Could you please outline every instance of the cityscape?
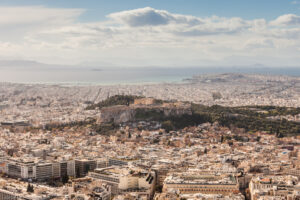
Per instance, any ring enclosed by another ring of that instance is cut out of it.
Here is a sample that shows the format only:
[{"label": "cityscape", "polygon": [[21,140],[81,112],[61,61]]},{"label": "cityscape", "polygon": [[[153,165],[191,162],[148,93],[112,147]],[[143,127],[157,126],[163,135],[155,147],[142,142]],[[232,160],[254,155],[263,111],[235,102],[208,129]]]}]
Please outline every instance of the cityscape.
[{"label": "cityscape", "polygon": [[[275,0],[272,5],[266,0],[254,1],[188,0],[184,3],[177,0],[127,0],[98,1],[34,0],[2,0],[0,6],[0,200],[300,200],[300,39],[300,2]],[[241,12],[246,5],[249,10]],[[235,6],[227,8],[231,2]],[[12,12],[21,14],[16,17]]]}]

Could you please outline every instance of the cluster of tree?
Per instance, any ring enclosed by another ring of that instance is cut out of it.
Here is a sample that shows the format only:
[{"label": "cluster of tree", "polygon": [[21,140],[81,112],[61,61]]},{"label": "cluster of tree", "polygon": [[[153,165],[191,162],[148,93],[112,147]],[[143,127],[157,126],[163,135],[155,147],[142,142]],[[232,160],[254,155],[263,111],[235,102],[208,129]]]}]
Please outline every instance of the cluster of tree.
[{"label": "cluster of tree", "polygon": [[186,127],[192,126],[196,126],[203,123],[209,122],[211,123],[212,121],[210,116],[206,114],[201,114],[193,113],[192,115],[188,115],[174,116],[166,117],[162,122],[162,128],[166,129],[168,131],[173,130],[177,130],[182,129]]},{"label": "cluster of tree", "polygon": [[[270,106],[256,106],[234,107],[225,107],[217,105],[211,106],[207,106],[196,104],[192,104],[192,115],[172,116],[166,117],[163,112],[157,109],[145,109],[141,108],[136,110],[136,120],[148,120],[159,121],[162,123],[162,127],[167,131],[178,130],[189,126],[193,126],[208,122],[212,123],[217,121],[221,125],[229,128],[234,127],[241,128],[248,132],[264,131],[280,137],[295,135],[300,135],[300,123],[286,120],[285,119],[279,120],[272,120],[267,118],[271,116],[284,115],[292,114],[290,115],[295,115],[300,113],[300,108],[294,108]],[[244,138],[234,138],[237,140],[244,140]]]},{"label": "cluster of tree", "polygon": [[287,107],[269,106],[247,106],[248,110],[255,109],[263,111],[267,111],[262,113],[265,117],[274,116],[281,116],[292,115],[296,115],[300,114],[300,107],[295,108],[293,107]]},{"label": "cluster of tree", "polygon": [[87,107],[86,109],[89,110],[93,110],[97,108],[102,109],[100,108],[107,107],[118,105],[127,105],[127,106],[133,103],[135,99],[142,98],[141,96],[127,95],[116,95],[108,98],[107,99],[96,104],[93,104]]},{"label": "cluster of tree", "polygon": [[264,118],[274,116],[278,116],[295,115],[300,114],[300,108],[285,107],[269,106],[251,106],[231,107],[225,107],[217,105],[210,106],[206,106],[197,104],[192,104],[192,108],[194,112],[201,113],[214,113],[214,115],[219,115],[219,116],[223,114],[232,115],[241,115],[253,117],[259,117]]},{"label": "cluster of tree", "polygon": [[7,149],[7,154],[12,157],[14,155],[15,149]]},{"label": "cluster of tree", "polygon": [[55,129],[63,129],[67,127],[75,127],[86,126],[92,124],[94,124],[96,121],[96,119],[91,118],[86,120],[80,121],[74,121],[67,123],[56,123],[46,124],[44,128],[45,128],[45,130],[53,131],[51,130]]},{"label": "cluster of tree", "polygon": [[166,130],[168,132],[170,131],[182,129],[189,126],[194,126],[207,122],[213,122],[208,114],[203,114],[193,113],[192,115],[184,114],[186,115],[170,116],[166,116],[162,110],[156,109],[150,109],[138,108],[137,110],[136,108],[135,119],[137,120],[141,120],[150,121],[148,120],[154,121],[158,121],[162,123],[162,128]]},{"label": "cluster of tree", "polygon": [[[300,108],[268,106],[252,106],[230,107],[225,107],[217,105],[211,106],[206,106],[198,104],[192,104],[191,107],[192,111],[192,115],[165,116],[163,111],[159,109],[139,108],[135,109],[135,119],[138,121],[158,121],[162,123],[162,128],[168,131],[176,130],[191,126],[195,126],[203,123],[210,122],[210,123],[217,122],[221,125],[231,128],[232,127],[242,128],[248,132],[265,131],[274,134],[278,137],[282,137],[292,135],[300,135],[300,123],[284,120],[286,119],[278,120],[272,120],[267,117],[274,116],[296,115],[300,113]],[[49,124],[45,127],[47,130],[60,129],[67,127],[77,127],[89,125],[93,131],[99,134],[109,134],[115,131],[118,127],[115,123],[101,124],[97,124],[95,119],[89,119],[84,121],[59,124]],[[143,97],[130,95],[116,95],[96,104],[91,105],[86,109],[91,109],[100,108],[117,105],[128,105],[133,103],[135,99]],[[237,140],[244,140],[244,138],[234,138]]]},{"label": "cluster of tree", "polygon": [[33,193],[34,192],[34,188],[33,185],[32,185],[28,183],[27,188],[27,192],[29,193]]},{"label": "cluster of tree", "polygon": [[286,119],[278,120],[271,120],[266,117],[273,116],[291,114],[298,114],[300,110],[299,108],[292,108],[269,106],[257,106],[254,108],[266,111],[267,112],[259,112],[258,111],[251,109],[255,107],[226,107],[215,105],[210,107],[201,105],[193,104],[192,107],[193,113],[209,115],[212,122],[218,121],[222,126],[230,127],[232,126],[245,129],[245,131],[249,132],[264,131],[274,134],[278,137],[293,135],[300,135],[300,123],[284,120]]},{"label": "cluster of tree", "polygon": [[213,92],[212,94],[213,100],[223,99],[222,98],[222,96],[220,92]]},{"label": "cluster of tree", "polygon": [[97,134],[104,135],[110,135],[108,134],[112,133],[119,128],[119,126],[113,123],[99,124],[94,123],[93,125],[92,123],[91,129],[97,133]]},{"label": "cluster of tree", "polygon": [[275,121],[264,118],[258,117],[250,117],[246,116],[236,117],[229,117],[223,116],[218,120],[220,124],[220,125],[230,127],[228,126],[233,125],[240,128],[243,128],[248,132],[264,131],[269,133],[274,134],[278,137],[296,135],[300,134],[300,123],[285,120],[281,120]]},{"label": "cluster of tree", "polygon": [[75,128],[86,127],[88,126],[91,130],[92,132],[90,133],[95,133],[103,135],[109,135],[109,134],[114,132],[115,130],[119,128],[119,126],[113,123],[109,123],[101,124],[97,123],[95,119],[87,119],[89,120],[81,121],[76,121],[68,123],[63,123],[47,124],[45,127],[45,129],[50,131],[57,130],[62,130],[66,128],[77,127]]},{"label": "cluster of tree", "polygon": [[252,166],[249,171],[251,173],[262,173],[262,171],[261,166]]}]

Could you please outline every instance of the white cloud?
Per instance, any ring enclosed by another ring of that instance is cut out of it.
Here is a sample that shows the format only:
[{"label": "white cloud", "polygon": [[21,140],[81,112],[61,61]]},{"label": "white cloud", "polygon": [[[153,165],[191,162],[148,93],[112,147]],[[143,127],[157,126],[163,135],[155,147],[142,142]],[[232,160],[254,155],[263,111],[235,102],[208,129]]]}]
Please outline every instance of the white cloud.
[{"label": "white cloud", "polygon": [[[282,63],[286,58],[300,61],[299,46],[300,28],[296,27],[299,17],[295,15],[283,15],[270,22],[263,19],[246,20],[241,18],[226,18],[215,16],[203,18],[193,16],[176,14],[163,10],[157,10],[149,7],[109,14],[106,20],[92,23],[78,21],[77,18],[85,11],[80,9],[70,9],[48,8],[40,6],[32,7],[0,7],[0,57],[15,57],[51,63],[63,63],[74,64],[86,61],[95,62],[103,62],[127,65],[199,65],[206,63],[219,65],[228,64],[236,64],[233,59],[247,58],[245,64],[259,55],[262,64],[264,60],[267,64],[277,64],[274,60],[267,60],[276,54],[277,59],[281,58]],[[20,15],[11,14],[16,12]]]},{"label": "white cloud", "polygon": [[77,17],[83,13],[83,9],[68,9],[52,8],[48,8],[41,6],[29,6],[25,7],[0,7],[0,26],[9,26],[22,25],[20,26],[39,24],[39,25],[44,24],[53,24],[57,25],[69,23],[74,21]]},{"label": "white cloud", "polygon": [[245,44],[245,48],[253,49],[257,50],[255,49],[264,48],[273,48],[275,47],[274,43],[271,39],[259,38],[255,39],[257,38],[253,39],[249,39]]},{"label": "white cloud", "polygon": [[146,27],[152,27],[152,30],[157,30],[156,27],[159,27],[159,30],[170,33],[183,36],[200,36],[207,35],[226,34],[230,34],[249,28],[249,23],[241,18],[223,18],[215,16],[208,18],[202,18],[191,16],[186,15],[182,15],[170,13],[164,10],[158,10],[148,7],[144,8],[138,9],[109,14],[108,17],[109,18],[120,25],[126,25],[133,28]]},{"label": "white cloud", "polygon": [[120,12],[110,14],[108,17],[119,22],[124,23],[128,25],[133,27],[146,26],[153,26],[166,25],[171,23],[175,23],[194,25],[201,24],[202,22],[199,18],[191,16],[175,14],[172,14],[164,10],[157,10],[149,7],[145,7],[147,8],[144,8],[132,10]]},{"label": "white cloud", "polygon": [[81,9],[71,9],[49,8],[41,6],[26,6],[24,7],[0,7],[0,41],[18,41],[23,39],[24,34],[29,33],[29,32],[34,33],[39,31],[43,29],[55,28],[75,23],[77,17],[81,15],[85,11]]},{"label": "white cloud", "polygon": [[231,19],[224,18],[214,17],[210,19],[205,19],[203,20],[203,24],[195,26],[191,26],[183,28],[181,27],[177,27],[177,28],[174,32],[175,34],[183,36],[200,36],[211,35],[228,34],[230,35],[238,33],[244,30],[246,30],[251,27],[250,23],[240,18],[229,18]]},{"label": "white cloud", "polygon": [[292,25],[292,26],[296,25],[300,25],[300,16],[298,16],[294,14],[288,14],[280,16],[275,20],[270,22],[271,25],[276,26],[283,26],[281,25],[285,26]]}]

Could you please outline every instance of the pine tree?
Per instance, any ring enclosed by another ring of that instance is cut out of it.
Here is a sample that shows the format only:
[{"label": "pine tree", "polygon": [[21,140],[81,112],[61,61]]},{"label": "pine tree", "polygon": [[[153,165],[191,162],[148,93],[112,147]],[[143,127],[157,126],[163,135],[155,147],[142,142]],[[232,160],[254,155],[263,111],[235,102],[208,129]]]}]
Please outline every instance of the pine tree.
[{"label": "pine tree", "polygon": [[31,187],[29,183],[27,186],[27,192],[30,192],[30,189]]},{"label": "pine tree", "polygon": [[34,188],[32,184],[31,186],[28,182],[27,189],[28,194],[29,193],[33,193],[34,192]]}]

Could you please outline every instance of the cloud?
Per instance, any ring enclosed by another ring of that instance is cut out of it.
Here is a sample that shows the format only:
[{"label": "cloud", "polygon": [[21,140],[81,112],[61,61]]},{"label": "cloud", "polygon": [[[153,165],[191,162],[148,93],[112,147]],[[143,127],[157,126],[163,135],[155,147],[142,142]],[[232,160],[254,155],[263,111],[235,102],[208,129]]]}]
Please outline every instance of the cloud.
[{"label": "cloud", "polygon": [[240,18],[224,18],[214,17],[211,19],[205,19],[203,20],[203,24],[196,26],[184,27],[186,28],[182,29],[178,28],[175,32],[175,34],[183,36],[191,36],[189,37],[198,36],[213,35],[226,34],[231,35],[236,34],[251,27],[250,23]]},{"label": "cloud", "polygon": [[298,16],[294,14],[287,14],[285,15],[280,16],[275,20],[270,22],[270,25],[277,26],[287,26],[292,25],[290,26],[300,25],[300,16]]},{"label": "cloud", "polygon": [[292,0],[291,4],[296,5],[300,4],[300,1],[295,1],[297,0],[293,1]]},{"label": "cloud", "polygon": [[41,6],[26,6],[24,7],[0,7],[0,26],[4,26],[6,25],[10,26],[17,25],[28,25],[44,23],[49,24],[49,23],[64,24],[68,23],[74,20],[85,11],[82,9],[69,9],[53,8],[49,8]]},{"label": "cloud", "polygon": [[266,31],[263,35],[267,36],[265,37],[270,37],[283,39],[292,40],[296,40],[300,38],[300,28],[295,28],[283,29],[276,28]]},{"label": "cloud", "polygon": [[41,6],[25,6],[23,7],[0,7],[0,41],[12,41],[19,40],[23,39],[24,34],[31,32],[31,33],[38,32],[43,29],[47,29],[56,28],[67,25],[75,23],[77,17],[81,15],[85,11],[82,9],[69,9],[53,8],[49,8]]},{"label": "cloud", "polygon": [[252,49],[267,48],[273,48],[275,47],[274,42],[270,39],[261,38],[259,39],[251,39],[247,41],[246,40],[245,47],[246,48]]},{"label": "cloud", "polygon": [[148,7],[144,8],[113,13],[107,16],[112,22],[117,24],[120,26],[124,25],[132,28],[151,27],[151,31],[163,32],[180,36],[192,37],[199,36],[211,35],[226,34],[233,34],[241,31],[250,27],[250,24],[246,21],[240,18],[223,18],[215,16],[208,18],[203,18],[185,15],[182,15],[170,13],[164,10],[158,10]]},{"label": "cloud", "polygon": [[[113,63],[123,65],[170,65],[196,65],[204,62],[222,65],[226,57],[254,59],[258,54],[267,59],[275,55],[283,61],[292,57],[300,62],[299,46],[300,30],[297,26],[299,17],[295,15],[283,15],[272,21],[261,19],[246,20],[238,17],[227,18],[218,16],[199,17],[172,13],[165,10],[159,10],[149,7],[113,13],[108,15],[105,20],[93,22],[81,22],[77,19],[86,11],[81,9],[72,9],[50,8],[39,6],[31,6],[27,7],[0,7],[0,57],[14,57],[49,63],[59,63],[74,64],[89,61],[94,63],[99,62]],[[225,64],[235,63],[231,60]],[[274,62],[270,60],[268,64]]]},{"label": "cloud", "polygon": [[166,25],[171,23],[188,24],[193,25],[200,24],[202,23],[200,19],[196,17],[176,14],[172,14],[164,10],[157,10],[149,7],[145,7],[147,8],[144,8],[132,10],[120,12],[110,14],[109,16],[107,17],[119,22],[124,23],[132,27],[149,26],[153,26]]}]

